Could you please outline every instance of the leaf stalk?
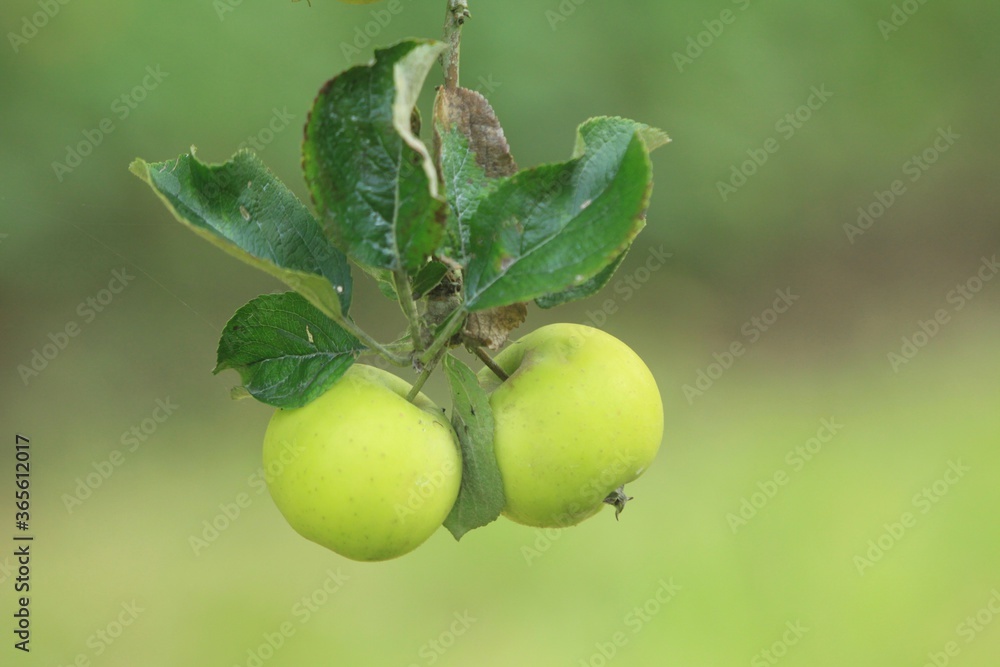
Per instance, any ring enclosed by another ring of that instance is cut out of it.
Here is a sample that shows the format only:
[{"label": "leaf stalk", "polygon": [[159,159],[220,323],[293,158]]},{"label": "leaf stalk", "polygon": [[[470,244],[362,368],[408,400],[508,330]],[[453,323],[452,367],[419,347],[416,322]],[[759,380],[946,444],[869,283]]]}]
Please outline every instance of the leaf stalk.
[{"label": "leaf stalk", "polygon": [[329,317],[337,324],[353,335],[372,351],[385,359],[394,365],[404,367],[410,365],[410,360],[409,356],[396,354],[381,344],[351,320],[338,313],[331,312],[331,309],[323,309],[324,313]]}]

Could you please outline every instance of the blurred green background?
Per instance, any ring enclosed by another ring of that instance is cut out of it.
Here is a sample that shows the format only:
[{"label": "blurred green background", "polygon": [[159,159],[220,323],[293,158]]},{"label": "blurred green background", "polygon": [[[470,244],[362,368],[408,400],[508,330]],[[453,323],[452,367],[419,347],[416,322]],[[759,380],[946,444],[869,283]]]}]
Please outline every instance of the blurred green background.
[{"label": "blurred green background", "polygon": [[[327,0],[306,3],[191,0],[157,3],[8,0],[0,8],[0,297],[3,344],[0,568],[4,665],[567,665],[913,665],[993,666],[1000,655],[1000,388],[1000,283],[990,262],[1000,248],[996,2],[682,2],[575,0],[473,0],[463,49],[462,82],[491,98],[522,167],[568,157],[577,124],[592,115],[619,114],[667,129],[675,141],[653,155],[657,181],[647,226],[613,284],[597,297],[554,312],[531,311],[527,328],[558,320],[596,324],[629,343],[653,368],[665,402],[667,430],[658,462],[629,490],[637,497],[617,524],[609,511],[575,528],[544,533],[503,520],[456,543],[444,530],[403,559],[380,564],[351,563],[300,538],[288,528],[255,477],[268,407],[228,399],[236,374],[211,375],[218,333],[237,306],[280,285],[212,248],[181,227],[126,167],[133,158],[168,159],[197,144],[201,158],[221,162],[252,137],[263,160],[303,198],[299,151],[304,114],[322,81],[400,37],[440,35],[444,1],[408,0],[354,7]],[[13,438],[29,435],[33,449],[32,652],[12,649]],[[356,273],[355,316],[387,340],[404,326],[398,311]],[[80,329],[36,377],[17,370],[72,322]],[[87,133],[101,140],[69,173],[54,167]],[[98,310],[90,305],[121,269],[135,278]],[[100,482],[79,505],[64,501],[89,475]],[[769,312],[778,289],[798,297],[785,313]],[[851,232],[861,206],[874,214],[863,233]],[[158,400],[177,405],[162,423],[153,422]],[[777,148],[760,167],[748,162],[767,145]],[[114,449],[123,453],[109,477],[100,478]],[[440,382],[429,393],[446,403]],[[726,359],[735,341],[745,353]]]}]

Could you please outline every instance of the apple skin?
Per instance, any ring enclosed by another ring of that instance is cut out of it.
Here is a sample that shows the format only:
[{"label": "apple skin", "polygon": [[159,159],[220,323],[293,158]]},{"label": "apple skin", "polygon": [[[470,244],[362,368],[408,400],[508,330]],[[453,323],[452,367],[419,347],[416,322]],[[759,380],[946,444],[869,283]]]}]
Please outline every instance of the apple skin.
[{"label": "apple skin", "polygon": [[323,395],[301,408],[278,410],[271,419],[264,438],[263,460],[270,495],[286,520],[299,534],[348,558],[361,561],[375,561],[396,558],[418,547],[444,522],[458,495],[462,464],[456,437],[442,410],[421,392],[412,404],[404,399],[412,386],[391,373],[356,363]]},{"label": "apple skin", "polygon": [[599,329],[575,324],[552,324],[528,334],[498,354],[494,361],[511,377],[502,383],[487,367],[478,374],[479,382],[489,393],[495,421],[495,452],[506,495],[505,516],[516,522],[535,527],[564,527],[576,524],[602,510],[607,494],[640,476],[653,461],[664,435],[662,402],[654,378],[642,360],[626,344]]}]

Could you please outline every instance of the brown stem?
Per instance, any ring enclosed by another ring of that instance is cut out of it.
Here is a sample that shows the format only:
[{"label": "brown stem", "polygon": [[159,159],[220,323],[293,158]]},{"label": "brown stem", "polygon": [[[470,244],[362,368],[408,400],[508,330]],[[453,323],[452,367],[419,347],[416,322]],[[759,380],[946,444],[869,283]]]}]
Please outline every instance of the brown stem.
[{"label": "brown stem", "polygon": [[467,0],[448,0],[448,6],[444,30],[445,40],[448,45],[448,50],[442,55],[445,72],[445,86],[450,89],[457,88],[459,83],[459,68],[461,31],[462,25],[471,18]]},{"label": "brown stem", "polygon": [[509,375],[501,368],[495,362],[483,348],[478,346],[472,349],[473,353],[502,381],[506,381],[509,379]]}]

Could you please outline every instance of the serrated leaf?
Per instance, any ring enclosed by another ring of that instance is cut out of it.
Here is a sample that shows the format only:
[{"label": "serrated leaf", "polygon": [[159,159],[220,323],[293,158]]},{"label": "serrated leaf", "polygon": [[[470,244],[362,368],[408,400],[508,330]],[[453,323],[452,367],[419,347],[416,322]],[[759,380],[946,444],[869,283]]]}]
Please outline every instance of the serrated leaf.
[{"label": "serrated leaf", "polygon": [[259,296],[239,309],[225,327],[218,345],[216,373],[229,368],[239,371],[245,390],[256,399],[275,407],[294,408],[305,405],[321,395],[353,364],[365,346],[352,335],[336,324],[296,292]]},{"label": "serrated leaf", "polygon": [[629,249],[626,249],[600,272],[588,280],[578,285],[566,289],[560,292],[548,294],[534,300],[538,306],[544,309],[548,309],[566,303],[588,297],[603,289],[613,276],[627,255]]},{"label": "serrated leaf", "polygon": [[420,269],[442,241],[448,206],[439,192],[437,175],[428,151],[413,130],[415,101],[427,74],[446,45],[428,40],[410,40],[376,51],[373,63],[351,68],[328,82],[317,96],[307,122],[303,150],[303,170],[314,201],[334,242],[359,264],[413,274]]},{"label": "serrated leaf", "polygon": [[476,376],[468,366],[449,353],[444,360],[444,366],[451,388],[453,404],[452,422],[460,441],[463,463],[461,485],[457,501],[443,524],[457,540],[470,530],[486,525],[499,516],[505,504],[502,481],[493,448],[493,435],[494,421],[487,394],[480,386]]},{"label": "serrated leaf", "polygon": [[478,92],[463,88],[443,88],[438,89],[434,110],[434,145],[436,162],[440,171],[452,212],[448,224],[448,254],[461,264],[467,259],[466,248],[469,239],[468,222],[479,203],[497,183],[498,179],[516,174],[517,168],[498,118],[486,99]]},{"label": "serrated leaf", "polygon": [[[540,307],[546,309],[591,296],[605,287],[623,262],[632,244],[616,257],[603,269],[591,278],[582,283],[568,288],[560,292],[549,294],[538,298],[534,301]],[[665,145],[671,141],[667,133],[662,130],[642,124],[636,124],[638,133],[650,153],[657,148]],[[586,153],[586,147],[581,134],[578,138],[573,157],[580,157]]]},{"label": "serrated leaf", "polygon": [[175,160],[156,163],[136,159],[129,168],[134,174],[149,184],[178,220],[202,237],[239,259],[274,276],[303,295],[318,308],[333,316],[347,313],[351,302],[352,282],[347,258],[327,240],[320,225],[303,204],[250,151],[242,151],[222,165],[208,165],[196,159],[193,148],[191,153],[182,155]]},{"label": "serrated leaf", "polygon": [[646,126],[621,118],[594,118],[579,127],[576,155],[569,161],[522,171],[500,183],[477,207],[470,219],[469,261],[465,274],[465,308],[474,311],[535,299],[581,285],[599,273],[624,252],[642,227],[652,185],[652,173],[646,138],[659,136]]}]

